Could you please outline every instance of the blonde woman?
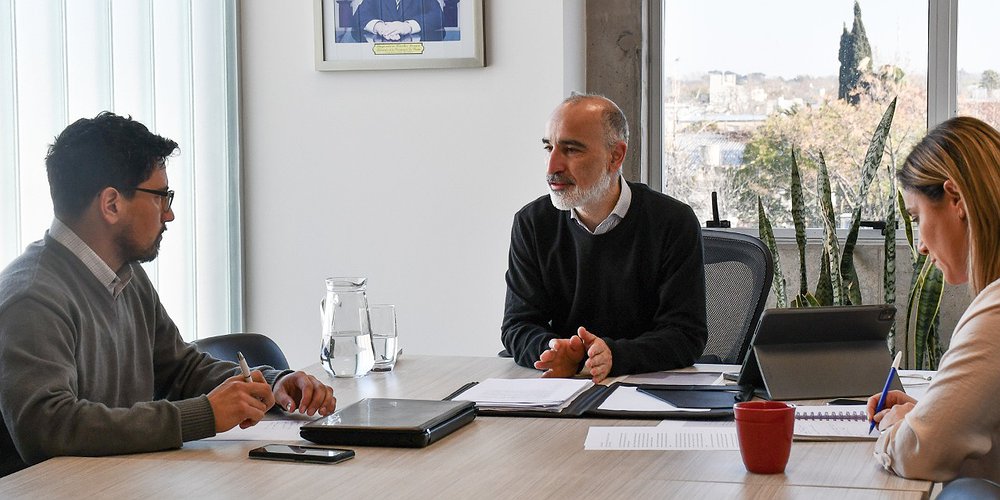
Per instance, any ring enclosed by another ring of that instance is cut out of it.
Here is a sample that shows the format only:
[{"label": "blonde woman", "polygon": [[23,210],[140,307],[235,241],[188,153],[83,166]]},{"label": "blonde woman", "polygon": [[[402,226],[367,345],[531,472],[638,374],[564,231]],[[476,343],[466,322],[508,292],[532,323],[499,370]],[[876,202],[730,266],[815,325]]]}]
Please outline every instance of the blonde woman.
[{"label": "blonde woman", "polygon": [[884,410],[873,415],[880,394],[868,399],[868,412],[878,424],[881,434],[875,446],[875,457],[888,470],[905,477],[947,482],[958,477],[978,477],[1000,482],[1000,290],[1000,145],[1000,132],[976,118],[958,117],[947,121],[935,128],[914,148],[897,174],[908,210],[919,229],[919,248],[943,273],[945,281],[952,284],[968,283],[974,298],[955,328],[948,351],[943,355],[938,373],[919,402],[900,391],[889,392]]}]

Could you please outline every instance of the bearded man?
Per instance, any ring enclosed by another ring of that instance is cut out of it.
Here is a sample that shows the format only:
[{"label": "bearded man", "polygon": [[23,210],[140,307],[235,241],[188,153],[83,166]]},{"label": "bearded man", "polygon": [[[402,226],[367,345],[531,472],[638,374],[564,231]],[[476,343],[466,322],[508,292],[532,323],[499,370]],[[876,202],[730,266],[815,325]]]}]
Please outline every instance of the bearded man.
[{"label": "bearded man", "polygon": [[582,371],[597,383],[609,376],[666,370],[692,365],[702,353],[707,340],[705,298],[704,261],[699,221],[689,206],[642,184],[627,182],[620,172],[628,147],[628,124],[617,104],[598,95],[575,94],[563,101],[553,112],[542,141],[548,159],[546,177],[550,192],[523,207],[514,217],[506,278],[507,290],[501,333],[502,344],[519,365],[544,370],[543,377],[572,377]]},{"label": "bearded man", "polygon": [[276,402],[283,411],[325,415],[334,412],[336,401],[331,388],[305,372],[259,367],[247,378],[236,363],[212,358],[185,341],[167,313],[151,281],[139,263],[155,259],[167,224],[174,220],[174,191],[169,188],[165,161],[179,148],[176,142],[153,133],[137,121],[105,111],[94,118],[83,118],[68,126],[48,149],[46,168],[54,210],[53,222],[43,239],[32,244],[0,274],[0,418],[0,477],[55,456],[99,456],[171,449],[233,428],[254,426]]}]

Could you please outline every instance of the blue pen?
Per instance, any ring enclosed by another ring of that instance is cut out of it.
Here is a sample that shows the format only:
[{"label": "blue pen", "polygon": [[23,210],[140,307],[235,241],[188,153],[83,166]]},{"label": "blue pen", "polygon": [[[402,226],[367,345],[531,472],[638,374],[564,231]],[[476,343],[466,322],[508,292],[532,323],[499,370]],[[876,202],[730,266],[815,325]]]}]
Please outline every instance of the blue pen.
[{"label": "blue pen", "polygon": [[[894,378],[897,374],[897,370],[902,358],[902,351],[898,351],[896,355],[890,369],[886,382],[879,399],[877,406],[873,415],[878,413],[884,409],[886,400],[887,394]],[[876,425],[876,422],[872,419],[870,424],[869,435]]]}]

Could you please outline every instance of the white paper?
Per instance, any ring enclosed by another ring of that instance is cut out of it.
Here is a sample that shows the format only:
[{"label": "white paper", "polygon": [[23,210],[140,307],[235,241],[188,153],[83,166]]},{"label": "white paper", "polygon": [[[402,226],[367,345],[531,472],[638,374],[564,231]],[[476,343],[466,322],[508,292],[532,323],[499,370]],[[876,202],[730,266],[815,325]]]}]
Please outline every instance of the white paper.
[{"label": "white paper", "polygon": [[218,434],[214,437],[206,438],[208,440],[251,441],[296,441],[302,439],[299,433],[300,426],[307,421],[302,420],[262,420],[252,427],[245,429],[241,429],[237,426],[230,430]]},{"label": "white paper", "polygon": [[605,410],[634,411],[674,411],[697,412],[707,412],[711,410],[707,409],[680,408],[652,396],[637,391],[635,387],[618,386],[611,395],[602,402],[598,409]]},{"label": "white paper", "polygon": [[738,450],[738,442],[735,427],[715,427],[658,426],[654,427],[590,427],[584,446],[585,450]]},{"label": "white paper", "polygon": [[491,378],[482,381],[454,398],[456,400],[474,401],[481,408],[527,409],[534,408],[559,408],[569,404],[577,395],[594,385],[590,379],[538,378],[532,379],[506,379]]}]

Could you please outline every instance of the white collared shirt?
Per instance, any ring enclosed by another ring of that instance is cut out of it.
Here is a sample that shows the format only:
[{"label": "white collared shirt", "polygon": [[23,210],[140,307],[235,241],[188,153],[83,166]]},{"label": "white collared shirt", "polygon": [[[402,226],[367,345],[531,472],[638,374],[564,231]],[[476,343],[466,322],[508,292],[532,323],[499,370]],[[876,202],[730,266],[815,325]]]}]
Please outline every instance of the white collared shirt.
[{"label": "white collared shirt", "polygon": [[48,233],[51,237],[63,245],[78,257],[114,298],[118,297],[130,281],[133,275],[131,264],[125,264],[120,275],[113,270],[71,229],[57,218],[54,218]]},{"label": "white collared shirt", "polygon": [[631,190],[626,181],[619,175],[618,179],[621,187],[621,190],[618,201],[612,211],[605,220],[598,224],[594,231],[591,231],[580,219],[575,208],[570,210],[570,217],[589,233],[593,235],[599,235],[607,233],[617,226],[626,215],[630,207],[632,195]]}]

